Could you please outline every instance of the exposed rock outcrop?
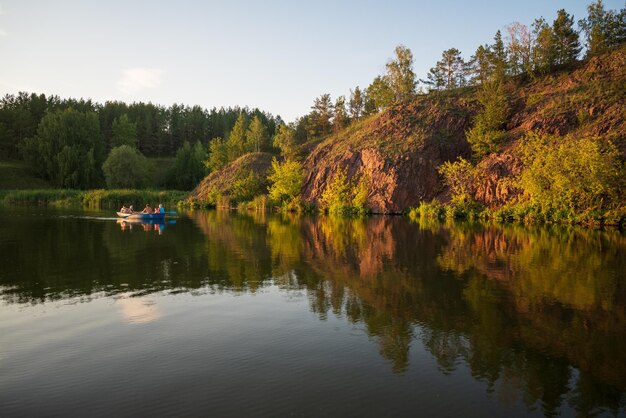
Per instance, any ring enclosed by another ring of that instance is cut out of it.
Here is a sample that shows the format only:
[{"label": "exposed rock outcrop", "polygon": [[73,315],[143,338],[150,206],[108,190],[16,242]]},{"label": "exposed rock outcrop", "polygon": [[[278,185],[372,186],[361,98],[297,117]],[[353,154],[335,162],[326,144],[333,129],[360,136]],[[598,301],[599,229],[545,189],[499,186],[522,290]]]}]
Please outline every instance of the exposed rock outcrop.
[{"label": "exposed rock outcrop", "polygon": [[306,174],[302,195],[305,202],[317,204],[327,184],[338,171],[345,168],[349,178],[365,174],[369,184],[368,205],[374,213],[399,213],[423,200],[429,200],[435,197],[441,189],[437,167],[444,161],[454,159],[460,155],[468,156],[471,152],[464,133],[470,125],[473,107],[464,100],[436,99],[421,98],[410,104],[400,105],[372,118],[357,124],[344,132],[332,136],[317,146],[304,162]]}]

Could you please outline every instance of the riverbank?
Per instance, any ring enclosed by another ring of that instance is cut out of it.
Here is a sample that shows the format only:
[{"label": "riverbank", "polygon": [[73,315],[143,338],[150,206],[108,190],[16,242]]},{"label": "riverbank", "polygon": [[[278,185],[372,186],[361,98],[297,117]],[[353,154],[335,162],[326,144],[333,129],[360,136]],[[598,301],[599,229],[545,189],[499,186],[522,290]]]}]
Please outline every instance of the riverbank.
[{"label": "riverbank", "polygon": [[106,209],[113,209],[132,204],[136,207],[143,207],[146,203],[157,204],[161,203],[167,206],[175,206],[187,196],[189,192],[169,190],[149,190],[121,189],[107,190],[103,189],[87,190],[43,189],[33,190],[0,190],[0,204],[5,205],[32,206],[73,207],[82,207]]}]

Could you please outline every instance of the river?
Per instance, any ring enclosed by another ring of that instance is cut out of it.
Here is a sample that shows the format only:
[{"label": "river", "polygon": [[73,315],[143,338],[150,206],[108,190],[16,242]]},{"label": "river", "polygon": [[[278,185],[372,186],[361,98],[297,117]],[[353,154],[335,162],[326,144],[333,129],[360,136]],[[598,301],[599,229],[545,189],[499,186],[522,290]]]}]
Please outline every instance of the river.
[{"label": "river", "polygon": [[0,233],[0,416],[313,416],[362,417],[611,416],[626,417],[626,235],[614,230],[602,231],[565,227],[533,227],[459,224],[413,223],[402,217],[351,219],[196,211],[175,216],[163,224],[119,223],[110,213],[38,208],[1,209]]}]

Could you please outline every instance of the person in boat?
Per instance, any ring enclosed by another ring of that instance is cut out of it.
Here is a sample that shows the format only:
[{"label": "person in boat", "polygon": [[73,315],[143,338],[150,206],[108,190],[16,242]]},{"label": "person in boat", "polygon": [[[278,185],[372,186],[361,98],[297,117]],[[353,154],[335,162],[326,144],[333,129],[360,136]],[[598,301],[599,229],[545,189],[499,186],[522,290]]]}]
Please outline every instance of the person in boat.
[{"label": "person in boat", "polygon": [[158,213],[164,214],[165,212],[165,210],[162,204],[159,204],[158,209]]},{"label": "person in boat", "polygon": [[128,211],[130,210],[124,205],[123,205],[119,212],[127,214],[125,213],[129,213]]},{"label": "person in boat", "polygon": [[143,209],[142,213],[147,214],[151,214],[153,213],[153,209],[151,208],[149,204],[146,204],[146,207]]},{"label": "person in boat", "polygon": [[133,206],[134,205],[130,205],[128,209],[128,213],[133,214],[131,213],[135,213]]}]

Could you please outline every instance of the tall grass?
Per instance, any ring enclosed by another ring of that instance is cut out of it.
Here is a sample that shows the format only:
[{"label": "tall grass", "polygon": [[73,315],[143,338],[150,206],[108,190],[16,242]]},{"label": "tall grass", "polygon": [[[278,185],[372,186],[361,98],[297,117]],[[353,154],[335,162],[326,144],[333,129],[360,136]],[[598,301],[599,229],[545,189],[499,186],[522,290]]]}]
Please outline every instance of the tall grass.
[{"label": "tall grass", "polygon": [[167,206],[175,206],[187,196],[188,192],[178,191],[134,190],[107,190],[101,189],[91,190],[38,189],[40,190],[0,190],[0,204],[9,205],[71,207],[84,207],[104,209],[116,209],[124,205],[134,205],[136,209],[140,209],[147,203],[153,205],[163,204]]}]

